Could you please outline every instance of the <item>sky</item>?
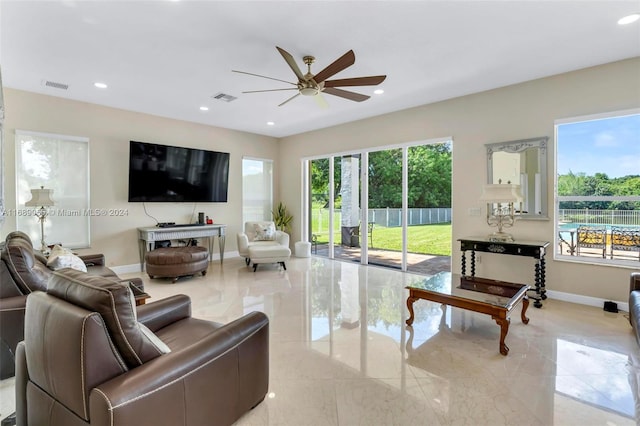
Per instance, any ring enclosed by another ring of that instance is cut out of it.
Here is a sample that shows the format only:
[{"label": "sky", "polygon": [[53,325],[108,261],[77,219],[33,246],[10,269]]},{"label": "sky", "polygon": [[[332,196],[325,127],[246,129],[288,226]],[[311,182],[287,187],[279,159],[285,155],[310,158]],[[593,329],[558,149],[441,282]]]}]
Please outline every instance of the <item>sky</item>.
[{"label": "sky", "polygon": [[595,173],[604,173],[610,178],[622,177],[629,175],[640,175],[640,114],[558,125],[557,144],[557,173],[563,175],[570,171],[575,174],[582,173],[592,177]]}]

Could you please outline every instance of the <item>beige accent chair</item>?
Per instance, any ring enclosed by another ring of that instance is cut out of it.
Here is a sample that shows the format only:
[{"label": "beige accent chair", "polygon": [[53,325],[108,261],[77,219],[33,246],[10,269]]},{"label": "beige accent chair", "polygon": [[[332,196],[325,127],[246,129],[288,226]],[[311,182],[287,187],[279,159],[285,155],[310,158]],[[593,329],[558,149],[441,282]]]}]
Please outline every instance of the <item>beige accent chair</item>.
[{"label": "beige accent chair", "polygon": [[245,223],[243,232],[237,234],[237,243],[240,256],[244,257],[247,265],[253,264],[255,272],[259,263],[279,263],[286,271],[286,266],[285,261],[290,258],[291,252],[289,247],[290,239],[289,235],[285,232],[277,230],[273,221],[249,221]]}]

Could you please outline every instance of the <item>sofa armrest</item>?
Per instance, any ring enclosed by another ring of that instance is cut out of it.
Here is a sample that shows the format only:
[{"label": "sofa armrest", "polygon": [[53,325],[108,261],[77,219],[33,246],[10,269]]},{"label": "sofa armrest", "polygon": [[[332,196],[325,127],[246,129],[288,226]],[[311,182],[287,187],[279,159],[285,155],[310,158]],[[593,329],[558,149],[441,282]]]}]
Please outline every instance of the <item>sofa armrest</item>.
[{"label": "sofa armrest", "polygon": [[14,375],[14,361],[17,344],[24,339],[24,326],[26,303],[27,295],[19,296],[0,299],[0,379],[5,379]]},{"label": "sofa armrest", "polygon": [[632,272],[630,276],[630,292],[633,291],[640,290],[640,272]]},{"label": "sofa armrest", "polygon": [[18,344],[16,351],[15,363],[16,373],[15,388],[16,402],[16,424],[19,426],[23,426],[28,424],[27,413],[27,385],[29,378],[26,361],[25,345],[23,341]]},{"label": "sofa armrest", "polygon": [[127,278],[125,279],[118,277],[119,281],[124,284],[126,284],[130,287],[133,292],[135,297],[136,296],[142,294],[146,294],[144,290],[144,284],[141,278],[136,277],[132,278]]},{"label": "sofa armrest", "polygon": [[240,255],[246,257],[249,253],[248,248],[249,250],[249,241],[248,237],[246,233],[238,233],[237,236],[237,241],[238,251]]},{"label": "sofa armrest", "polygon": [[102,254],[98,253],[98,254],[79,255],[80,259],[88,266],[104,266],[105,264],[105,258],[104,254]]},{"label": "sofa armrest", "polygon": [[0,314],[5,312],[17,310],[21,309],[23,312],[26,305],[26,302],[28,295],[22,295],[18,296],[0,299]]},{"label": "sofa armrest", "polygon": [[137,311],[138,321],[154,332],[168,325],[180,320],[191,316],[191,302],[189,297],[185,295],[175,295],[137,307]]},{"label": "sofa armrest", "polygon": [[166,354],[99,385],[91,391],[89,405],[92,425],[113,425],[116,418],[126,424],[144,425],[169,424],[184,424],[183,419],[190,418],[192,424],[231,424],[244,412],[263,400],[268,388],[269,334],[267,317],[263,313],[253,312],[214,331],[197,342],[180,350]]},{"label": "sofa armrest", "polygon": [[0,298],[4,298],[20,296],[24,294],[20,286],[16,282],[10,272],[4,260],[0,260]]},{"label": "sofa armrest", "polygon": [[290,239],[289,235],[285,232],[281,231],[276,231],[276,239],[279,244],[283,246],[289,247]]}]

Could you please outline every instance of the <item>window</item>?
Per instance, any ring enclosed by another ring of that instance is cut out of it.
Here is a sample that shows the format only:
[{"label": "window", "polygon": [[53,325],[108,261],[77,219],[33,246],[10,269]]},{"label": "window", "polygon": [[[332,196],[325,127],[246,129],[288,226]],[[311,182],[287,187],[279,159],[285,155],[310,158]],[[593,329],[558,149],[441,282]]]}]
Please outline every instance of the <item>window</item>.
[{"label": "window", "polygon": [[598,263],[628,264],[636,267],[640,262],[640,110],[615,113],[556,121],[556,195],[555,200],[556,216],[556,258]]},{"label": "window", "polygon": [[253,221],[272,220],[273,196],[273,163],[271,160],[243,158],[243,223],[247,221]]},{"label": "window", "polygon": [[35,210],[24,206],[31,198],[31,189],[43,187],[53,190],[52,197],[55,205],[47,209],[47,216],[44,223],[44,239],[47,244],[62,244],[70,248],[82,248],[90,246],[89,173],[89,147],[87,138],[20,131],[16,131],[16,173],[17,215],[16,219],[17,229],[27,233],[34,242],[34,246],[40,247],[36,242],[41,240],[40,221],[31,213]]}]

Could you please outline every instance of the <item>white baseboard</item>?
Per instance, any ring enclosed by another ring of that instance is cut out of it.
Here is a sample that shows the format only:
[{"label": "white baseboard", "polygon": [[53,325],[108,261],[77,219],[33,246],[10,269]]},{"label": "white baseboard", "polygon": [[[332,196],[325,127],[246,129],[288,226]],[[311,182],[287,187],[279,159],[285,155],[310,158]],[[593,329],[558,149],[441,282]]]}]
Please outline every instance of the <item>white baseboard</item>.
[{"label": "white baseboard", "polygon": [[[602,308],[604,307],[604,302],[608,300],[604,299],[592,297],[580,295],[569,293],[554,291],[547,291],[546,293],[549,298],[573,303],[580,304]],[[628,301],[626,302],[618,301],[614,301],[617,305],[619,310],[627,312],[629,311]]]},{"label": "white baseboard", "polygon": [[[108,267],[111,269],[118,275],[122,274],[135,273],[142,272],[140,263],[135,263],[135,264],[112,266]],[[231,252],[225,252],[224,255],[225,259],[236,257],[239,257],[239,251],[233,251]],[[211,262],[220,260],[220,256],[219,253],[213,253],[211,257]]]}]

